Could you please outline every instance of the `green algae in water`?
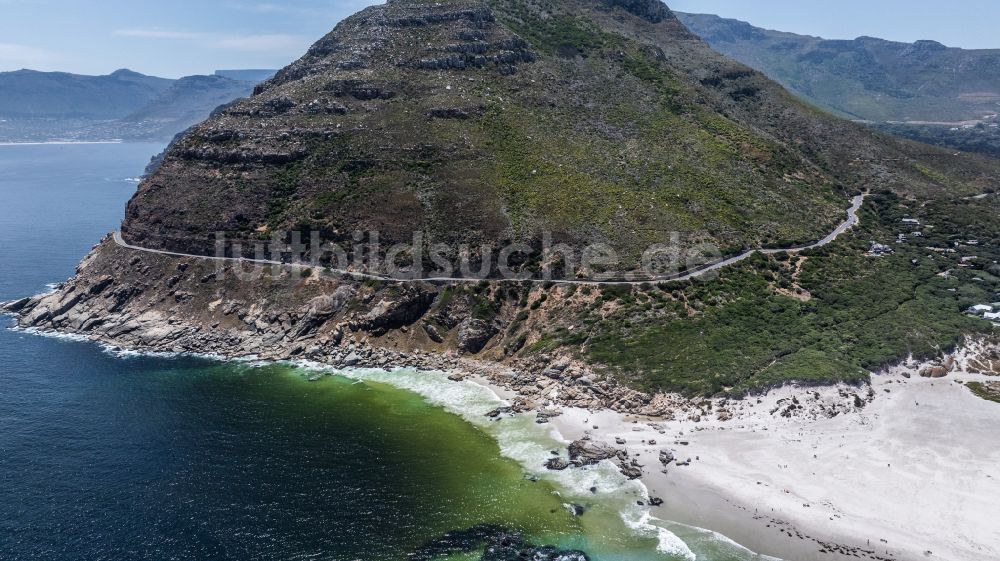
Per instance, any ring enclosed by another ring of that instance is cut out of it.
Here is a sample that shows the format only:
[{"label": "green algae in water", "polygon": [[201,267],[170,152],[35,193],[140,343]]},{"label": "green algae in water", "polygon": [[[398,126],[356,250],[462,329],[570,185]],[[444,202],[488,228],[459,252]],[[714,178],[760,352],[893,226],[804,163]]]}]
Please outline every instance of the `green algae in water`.
[{"label": "green algae in water", "polygon": [[[419,395],[375,382],[361,382],[341,377],[328,377],[317,383],[307,382],[286,366],[276,365],[245,369],[238,376],[219,366],[220,376],[205,377],[198,383],[201,393],[225,394],[227,403],[234,400],[250,410],[230,413],[223,407],[224,432],[257,434],[259,456],[250,463],[273,472],[266,477],[289,477],[298,482],[308,476],[309,482],[298,494],[300,506],[272,503],[279,508],[305,511],[288,513],[292,519],[321,530],[304,533],[322,536],[321,558],[380,560],[406,559],[408,554],[446,533],[485,524],[553,541],[569,541],[583,531],[579,521],[570,514],[550,483],[529,481],[517,463],[501,457],[496,443],[476,427],[424,401]],[[266,493],[268,484],[256,488]]]},{"label": "green algae in water", "polygon": [[[604,465],[585,470],[549,472],[541,467],[553,450],[565,449],[565,444],[554,439],[549,428],[536,425],[529,415],[490,422],[484,414],[499,405],[499,400],[490,390],[475,384],[450,382],[442,374],[400,369],[395,371],[371,370],[350,370],[319,382],[337,384],[345,375],[379,390],[393,393],[405,389],[417,401],[412,401],[416,411],[435,410],[434,419],[426,418],[428,430],[438,431],[438,422],[459,423],[452,433],[463,440],[455,442],[459,452],[472,452],[464,443],[473,442],[479,460],[461,467],[457,488],[478,497],[460,517],[465,523],[454,528],[470,528],[482,523],[518,530],[533,544],[557,546],[562,549],[585,551],[591,558],[606,561],[647,561],[688,558],[692,553],[678,540],[664,543],[664,532],[644,521],[645,509],[637,506],[637,501],[646,499],[645,489],[639,483],[626,481],[613,466]],[[500,477],[487,477],[488,483],[469,484],[478,480],[466,475],[481,469],[502,470]],[[571,517],[567,508],[570,503],[582,505],[587,509],[582,517]],[[489,517],[473,505],[494,504]],[[667,546],[678,555],[664,554],[663,545]],[[299,372],[299,380],[305,379],[310,374]],[[443,448],[451,455],[455,449]]]},{"label": "green algae in water", "polygon": [[[11,409],[12,422],[0,436],[0,474],[15,484],[3,490],[0,558],[66,560],[105,558],[374,561],[408,560],[411,554],[449,533],[484,525],[521,534],[529,544],[585,551],[593,561],[661,561],[694,557],[660,554],[654,527],[630,528],[621,515],[642,516],[634,507],[636,488],[616,486],[621,477],[611,466],[546,474],[540,466],[551,450],[564,447],[526,416],[489,424],[482,413],[497,405],[497,398],[483,387],[448,382],[444,375],[412,372],[354,371],[308,383],[311,373],[286,365],[255,366],[182,357],[111,357],[90,344],[56,341],[6,332],[37,353],[24,353],[23,367],[9,370],[0,403]],[[582,517],[572,517],[564,505],[573,501],[588,507]],[[457,552],[444,560],[481,559],[481,551]],[[753,557],[701,555],[698,559],[726,561]],[[530,470],[542,480],[524,478]]]},{"label": "green algae in water", "polygon": [[[484,414],[500,404],[499,398],[488,389],[472,382],[458,383],[449,381],[444,374],[401,369],[390,371],[371,369],[341,371],[319,368],[337,375],[326,380],[339,380],[346,377],[380,388],[400,388],[422,396],[418,402],[421,409],[432,405],[454,414],[449,416],[456,420],[460,415],[466,427],[476,429],[467,437],[487,439],[482,445],[488,462],[506,463],[512,466],[508,484],[524,471],[542,481],[532,485],[531,490],[557,494],[560,504],[578,504],[587,507],[584,516],[572,519],[571,527],[552,532],[552,527],[521,526],[528,540],[537,545],[552,545],[564,550],[583,550],[593,561],[669,561],[673,560],[726,561],[781,561],[774,558],[756,554],[716,533],[652,518],[645,507],[636,502],[647,500],[647,491],[639,482],[627,481],[612,465],[604,464],[586,469],[551,472],[540,468],[553,450],[564,449],[566,443],[558,440],[550,427],[535,424],[532,416],[522,415],[497,421],[489,421]],[[315,374],[314,370],[300,370],[297,375],[301,381]],[[448,557],[455,560],[480,559],[479,554]],[[494,491],[504,492],[501,486]]]}]

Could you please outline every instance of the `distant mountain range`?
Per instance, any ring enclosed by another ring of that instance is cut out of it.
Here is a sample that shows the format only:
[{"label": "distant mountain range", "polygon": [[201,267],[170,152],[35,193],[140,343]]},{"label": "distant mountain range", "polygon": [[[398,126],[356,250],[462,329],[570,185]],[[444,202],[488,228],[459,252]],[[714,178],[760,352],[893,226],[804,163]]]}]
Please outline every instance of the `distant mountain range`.
[{"label": "distant mountain range", "polygon": [[937,42],[925,40],[910,44],[863,36],[853,40],[832,40],[758,28],[744,22],[711,15],[678,13],[678,19],[718,51],[765,73],[798,96],[818,106],[845,117],[858,120],[885,121],[955,122],[981,119],[1000,110],[1000,50],[968,50],[947,47]]},{"label": "distant mountain range", "polygon": [[677,13],[678,18],[692,31],[720,52],[766,74],[805,101],[841,116],[863,122],[881,131],[927,143],[1000,157],[1000,50],[968,50],[947,47],[935,41],[923,40],[911,44],[866,37],[849,40],[832,40],[758,28],[745,22],[713,15]]},{"label": "distant mountain range", "polygon": [[274,70],[221,70],[210,76],[190,76],[175,80],[150,76],[123,69],[104,76],[79,75],[61,72],[42,72],[27,70],[0,73],[0,141],[103,140],[167,140],[194,124],[204,120],[217,107],[250,94],[255,85],[274,74]]}]

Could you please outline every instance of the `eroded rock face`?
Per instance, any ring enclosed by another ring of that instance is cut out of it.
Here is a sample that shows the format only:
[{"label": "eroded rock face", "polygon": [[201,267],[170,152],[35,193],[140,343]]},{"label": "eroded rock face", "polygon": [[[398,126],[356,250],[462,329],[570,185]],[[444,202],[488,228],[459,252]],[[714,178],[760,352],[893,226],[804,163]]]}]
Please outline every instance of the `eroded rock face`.
[{"label": "eroded rock face", "polygon": [[482,350],[490,340],[498,331],[495,325],[491,322],[485,320],[472,318],[467,318],[458,327],[459,331],[458,338],[460,350],[475,354]]},{"label": "eroded rock face", "polygon": [[291,335],[295,339],[314,332],[324,323],[344,309],[357,292],[353,286],[346,285],[337,288],[333,294],[318,296],[309,303]]},{"label": "eroded rock face", "polygon": [[435,297],[434,292],[428,292],[418,288],[403,285],[388,293],[383,294],[376,302],[370,305],[369,311],[353,321],[351,325],[354,329],[367,331],[377,335],[383,334],[390,330],[412,325],[426,313]]}]

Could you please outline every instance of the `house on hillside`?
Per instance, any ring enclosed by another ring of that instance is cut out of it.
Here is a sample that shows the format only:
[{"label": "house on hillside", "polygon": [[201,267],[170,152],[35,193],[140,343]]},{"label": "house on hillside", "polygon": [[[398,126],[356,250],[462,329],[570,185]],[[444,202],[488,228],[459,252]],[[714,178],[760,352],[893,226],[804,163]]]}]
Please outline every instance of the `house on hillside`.
[{"label": "house on hillside", "polygon": [[968,311],[967,309],[968,314],[982,317],[986,314],[990,314],[994,313],[994,307],[991,305],[985,304],[973,305]]},{"label": "house on hillside", "polygon": [[893,254],[894,250],[890,246],[873,241],[872,240],[871,245],[867,255],[874,257],[881,257],[887,255]]}]

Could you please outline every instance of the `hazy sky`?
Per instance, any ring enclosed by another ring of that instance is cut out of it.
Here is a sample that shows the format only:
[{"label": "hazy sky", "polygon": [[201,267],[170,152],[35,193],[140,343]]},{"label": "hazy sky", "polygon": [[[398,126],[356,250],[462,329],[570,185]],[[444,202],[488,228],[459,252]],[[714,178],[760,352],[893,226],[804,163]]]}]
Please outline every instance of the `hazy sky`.
[{"label": "hazy sky", "polygon": [[[330,30],[340,19],[377,0],[0,0],[0,71],[28,68],[103,75],[121,67],[167,77],[211,72],[221,68],[280,68],[303,54],[310,44]],[[954,0],[949,3],[925,0],[672,0],[667,4],[680,11],[713,13],[745,20],[762,27],[835,38],[852,38],[865,34],[897,40],[935,39],[949,45],[971,48],[1000,47],[1000,3],[996,0]]]},{"label": "hazy sky", "polygon": [[749,22],[759,27],[835,39],[851,39],[861,36],[870,36],[899,41],[911,42],[921,39],[933,39],[950,46],[966,48],[1000,48],[1000,1],[994,0],[855,0],[668,0],[667,4],[676,11],[716,14]]}]

